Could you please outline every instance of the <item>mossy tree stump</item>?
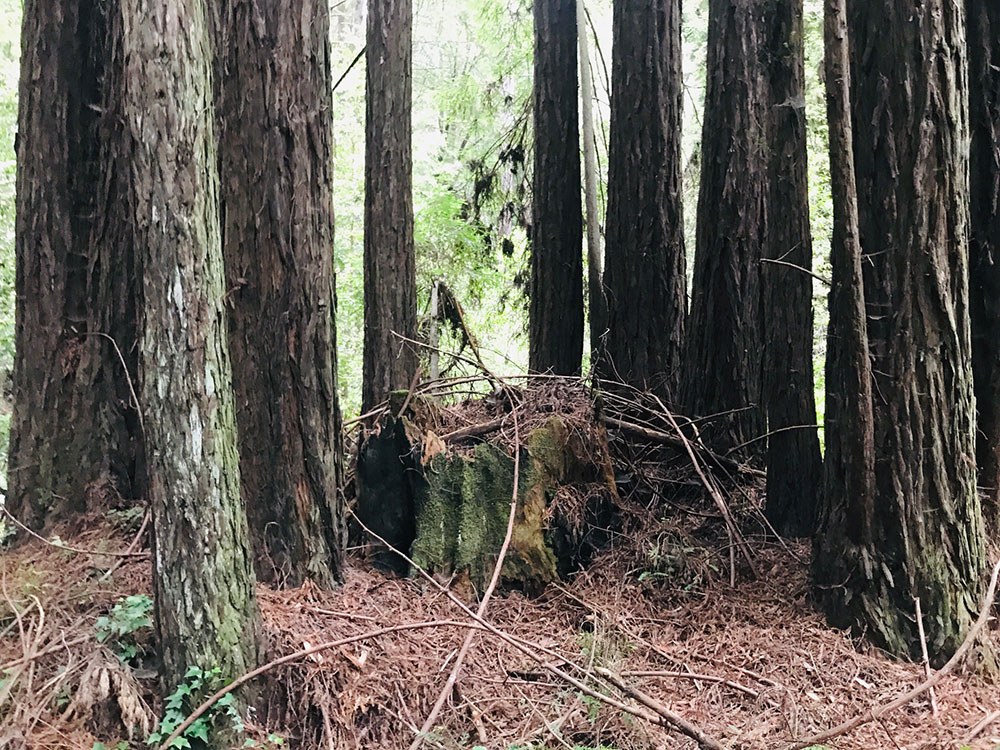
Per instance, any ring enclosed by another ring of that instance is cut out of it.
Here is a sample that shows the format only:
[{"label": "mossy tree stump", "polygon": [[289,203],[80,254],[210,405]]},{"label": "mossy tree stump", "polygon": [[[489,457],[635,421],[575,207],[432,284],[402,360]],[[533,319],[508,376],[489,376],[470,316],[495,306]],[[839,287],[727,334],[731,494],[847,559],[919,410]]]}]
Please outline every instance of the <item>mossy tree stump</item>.
[{"label": "mossy tree stump", "polygon": [[[440,579],[451,579],[471,593],[482,591],[491,575],[506,532],[513,492],[515,461],[506,448],[494,442],[482,442],[471,449],[451,450],[432,431],[418,426],[426,419],[427,405],[421,403],[398,421],[389,420],[360,447],[358,467],[359,517],[383,536],[408,553],[419,566]],[[517,508],[510,546],[503,565],[502,580],[507,586],[533,592],[584,564],[606,540],[606,529],[609,525],[618,502],[604,428],[572,429],[563,418],[555,415],[528,431],[520,446]],[[385,565],[391,554],[382,547],[374,552],[374,563],[403,572],[399,564]]]}]

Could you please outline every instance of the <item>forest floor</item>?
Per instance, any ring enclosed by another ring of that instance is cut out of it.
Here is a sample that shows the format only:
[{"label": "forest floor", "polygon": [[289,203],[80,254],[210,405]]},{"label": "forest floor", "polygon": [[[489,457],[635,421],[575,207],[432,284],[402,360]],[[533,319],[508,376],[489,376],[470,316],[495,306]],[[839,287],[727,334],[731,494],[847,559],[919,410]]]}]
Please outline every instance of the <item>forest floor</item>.
[{"label": "forest floor", "polygon": [[[611,541],[584,569],[532,596],[504,589],[491,599],[475,630],[458,588],[435,576],[402,578],[373,570],[357,548],[348,556],[343,585],[329,592],[310,584],[288,590],[257,586],[264,645],[262,663],[328,643],[331,647],[287,660],[250,684],[253,706],[234,746],[273,750],[279,745],[306,750],[396,750],[410,747],[441,694],[444,705],[422,747],[449,750],[652,750],[697,748],[697,743],[665,724],[664,716],[680,716],[721,747],[733,750],[780,750],[887,704],[926,679],[923,665],[892,660],[861,640],[828,626],[811,596],[808,543],[778,540],[761,516],[761,473],[716,456],[714,476],[662,406],[604,394],[602,410],[582,388],[552,381],[444,410],[436,435],[482,435],[490,424],[496,442],[512,449],[533,425],[558,412],[574,430],[602,444],[613,463],[618,518],[600,537]],[[174,724],[220,685],[203,686],[173,700],[160,694],[151,615],[152,581],[143,510],[133,508],[90,519],[0,552],[0,749],[68,748],[86,750],[140,748],[161,717]],[[843,750],[998,750],[1000,746],[1000,686],[985,675],[958,671],[902,707],[813,747]],[[444,690],[469,632],[475,634],[452,690]],[[995,618],[986,629],[1000,654],[1000,629]],[[226,711],[214,708],[206,715],[211,722],[228,722]],[[513,432],[501,415],[516,413]]]},{"label": "forest floor", "polygon": [[[498,629],[548,651],[554,664],[594,676],[601,666],[730,748],[779,748],[893,699],[925,678],[922,666],[894,661],[826,625],[810,600],[804,544],[785,548],[752,541],[760,576],[731,586],[725,574],[690,581],[680,590],[665,576],[645,577],[625,547],[609,549],[587,571],[531,600],[514,591],[493,600],[486,617]],[[129,646],[153,652],[151,627],[115,634],[99,643],[94,623],[124,596],[151,595],[148,558],[120,559],[111,576],[104,576],[114,560],[33,541],[0,555],[3,622],[0,631],[0,748],[20,748],[113,748],[133,728],[136,748],[164,709],[155,674],[139,653],[128,667],[118,657]],[[247,731],[265,747],[267,732],[281,735],[292,748],[406,748],[441,690],[466,631],[453,625],[387,634],[315,654],[269,673],[266,695]],[[480,632],[426,747],[463,748],[689,748],[695,742],[630,716],[571,687],[492,634]],[[392,626],[465,619],[461,611],[429,583],[379,574],[357,559],[350,561],[343,587],[327,592],[310,585],[283,591],[257,588],[270,657]],[[937,685],[935,717],[927,696],[830,742],[836,749],[996,747],[1000,742],[1000,723],[985,727],[973,741],[967,738],[983,717],[1000,709],[1000,689],[975,675],[954,675]],[[62,544],[80,549],[125,550],[131,535],[102,525],[74,535],[63,529]]]}]

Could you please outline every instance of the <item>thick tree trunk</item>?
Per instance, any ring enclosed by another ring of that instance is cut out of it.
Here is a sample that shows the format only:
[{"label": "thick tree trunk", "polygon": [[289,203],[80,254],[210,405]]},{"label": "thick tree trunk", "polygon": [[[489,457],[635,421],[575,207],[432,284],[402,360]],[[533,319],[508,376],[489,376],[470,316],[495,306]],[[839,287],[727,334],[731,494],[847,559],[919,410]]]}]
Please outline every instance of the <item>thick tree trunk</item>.
[{"label": "thick tree trunk", "polygon": [[682,58],[679,0],[616,0],[614,8],[611,119],[605,285],[608,302],[608,329],[605,360],[599,369],[608,379],[619,379],[636,387],[654,389],[671,401],[678,397],[687,308],[681,184]]},{"label": "thick tree trunk", "polygon": [[989,514],[995,524],[1000,524],[1000,5],[994,0],[967,0],[970,78],[971,170],[971,232],[970,261],[972,339],[976,397],[978,408],[977,455],[980,472],[980,484],[986,488]]},{"label": "thick tree trunk", "polygon": [[16,291],[15,357],[7,509],[34,529],[68,514],[107,508],[136,500],[140,492],[135,481],[142,434],[129,380],[136,372],[137,277],[131,239],[132,201],[127,174],[128,145],[121,123],[120,83],[122,66],[117,19],[106,4],[86,0],[28,1],[24,8],[17,150]]},{"label": "thick tree trunk", "polygon": [[535,143],[531,232],[531,289],[529,305],[529,368],[533,371],[570,375],[580,373],[584,334],[583,311],[581,181],[577,94],[577,33],[576,0],[549,0],[534,3],[534,115]]},{"label": "thick tree trunk", "polygon": [[580,90],[584,164],[584,177],[586,213],[586,230],[588,269],[588,315],[592,363],[601,358],[602,340],[607,328],[607,306],[602,282],[604,261],[601,248],[600,213],[598,205],[598,184],[599,180],[593,110],[594,90],[591,71],[586,12],[583,0],[577,0],[577,27],[579,54]]},{"label": "thick tree trunk", "polygon": [[189,666],[220,667],[224,677],[235,677],[255,661],[256,614],[252,563],[240,493],[235,414],[223,303],[225,291],[218,206],[218,180],[211,83],[212,56],[204,0],[126,0],[123,4],[126,69],[126,114],[137,147],[132,171],[138,199],[136,246],[144,257],[145,318],[141,346],[141,394],[146,424],[148,491],[154,530],[154,577],[155,609],[167,688],[178,683]]},{"label": "thick tree trunk", "polygon": [[[723,452],[763,435],[760,262],[766,230],[767,174],[766,136],[767,102],[761,51],[763,44],[763,0],[709,0],[708,75],[702,143],[702,166],[696,232],[696,249],[691,312],[688,324],[683,401],[692,416],[717,416],[705,425],[702,436],[716,449]],[[750,453],[760,453],[764,444],[760,440],[750,445]]]},{"label": "thick tree trunk", "polygon": [[940,661],[959,645],[978,611],[984,560],[982,518],[975,486],[975,422],[969,312],[968,90],[964,7],[953,0],[930,0],[917,7],[907,0],[873,3],[852,0],[848,15],[852,52],[854,147],[860,210],[859,233],[863,251],[868,332],[874,384],[876,502],[873,541],[861,554],[867,577],[846,582],[844,610],[892,653],[910,653],[918,641],[911,613],[913,596],[922,599],[931,653]]},{"label": "thick tree trunk", "polygon": [[855,623],[847,604],[843,582],[852,581],[851,590],[863,587],[872,574],[871,565],[864,562],[875,539],[874,428],[872,405],[872,375],[868,352],[868,341],[862,269],[862,253],[858,233],[858,201],[856,188],[850,101],[850,64],[846,21],[845,0],[825,0],[824,45],[832,195],[834,214],[831,260],[833,277],[829,301],[830,318],[827,343],[824,484],[823,500],[819,509],[814,550],[814,577],[830,619],[845,627]]},{"label": "thick tree trunk", "polygon": [[340,463],[340,419],[336,383],[335,297],[333,272],[332,131],[331,74],[329,64],[329,13],[327,0],[289,0],[283,3],[251,4],[229,0],[219,4],[215,31],[217,112],[223,235],[229,307],[229,328],[240,452],[240,476],[259,578],[275,585],[298,586],[307,577],[327,586],[340,577],[342,534],[337,488]]},{"label": "thick tree trunk", "polygon": [[812,280],[808,272],[813,264],[809,207],[804,73],[803,0],[772,0],[769,8],[767,50],[769,58],[768,181],[768,227],[765,256],[775,262],[762,266],[763,322],[765,356],[764,393],[767,421],[767,516],[779,534],[802,537],[813,535],[822,474],[822,464],[816,420],[812,347],[813,341]]},{"label": "thick tree trunk", "polygon": [[385,399],[391,391],[409,387],[417,367],[417,352],[399,336],[416,339],[416,288],[413,229],[411,123],[412,13],[411,0],[369,0],[367,24],[366,123],[364,247],[364,285],[365,327],[362,398],[362,412],[367,411]]}]

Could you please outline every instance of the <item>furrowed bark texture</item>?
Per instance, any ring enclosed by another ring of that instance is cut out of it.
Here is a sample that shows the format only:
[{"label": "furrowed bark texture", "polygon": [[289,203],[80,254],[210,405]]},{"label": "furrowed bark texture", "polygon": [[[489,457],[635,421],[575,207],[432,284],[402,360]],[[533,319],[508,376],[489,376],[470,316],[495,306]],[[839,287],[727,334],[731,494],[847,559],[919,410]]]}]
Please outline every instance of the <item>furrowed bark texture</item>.
[{"label": "furrowed bark texture", "polygon": [[852,581],[851,590],[865,586],[873,574],[870,550],[875,540],[874,427],[872,404],[872,376],[869,358],[865,300],[862,271],[862,252],[858,235],[858,203],[852,145],[853,137],[850,109],[850,67],[845,0],[826,0],[824,13],[825,69],[834,224],[831,246],[832,285],[829,297],[830,318],[827,339],[824,484],[814,544],[814,579],[830,619],[846,627],[858,622],[845,601],[844,581]]},{"label": "furrowed bark texture", "polygon": [[529,304],[529,368],[533,371],[570,375],[580,373],[584,335],[582,249],[581,177],[578,122],[576,0],[549,0],[534,3],[534,117],[535,139],[531,241],[531,290]]},{"label": "furrowed bark texture", "polygon": [[873,542],[864,560],[872,580],[851,587],[854,598],[845,603],[879,643],[896,654],[913,653],[918,640],[911,615],[913,596],[921,599],[928,627],[928,646],[937,661],[947,657],[962,641],[978,610],[984,562],[982,516],[975,488],[975,419],[969,314],[968,83],[964,7],[954,0],[930,0],[917,6],[907,0],[873,3],[852,0],[848,5],[852,52],[854,145],[860,210],[860,241],[866,257],[864,276],[874,388],[876,498]]},{"label": "furrowed bark texture", "polygon": [[[702,436],[718,451],[724,452],[765,433],[762,399],[762,339],[760,315],[760,260],[767,227],[766,206],[767,149],[766,134],[767,102],[761,51],[763,43],[763,0],[709,0],[707,84],[702,143],[702,166],[696,232],[696,247],[691,310],[688,326],[683,402],[692,416],[720,415],[704,426]],[[746,453],[759,455],[764,444],[757,440]]]},{"label": "furrowed bark texture", "polygon": [[[822,462],[817,428],[808,427],[816,423],[813,365],[812,277],[802,270],[777,263],[766,263],[761,268],[763,299],[762,327],[765,347],[764,394],[768,429],[766,514],[777,532],[798,537],[811,536],[815,527],[816,510],[822,477]],[[813,265],[808,193],[808,166],[804,80],[803,0],[772,0],[768,9],[769,109],[768,229],[765,257],[808,270]]]},{"label": "furrowed bark texture", "polygon": [[240,474],[258,578],[278,586],[299,586],[307,577],[329,586],[341,576],[342,526],[337,489],[340,464],[340,416],[337,396],[331,143],[332,115],[328,4],[323,0],[289,0],[285,3],[228,1],[219,3],[214,32],[220,181],[231,356],[240,451]]},{"label": "furrowed bark texture", "polygon": [[168,689],[177,684],[189,666],[220,667],[224,678],[233,678],[255,662],[256,611],[252,562],[241,500],[234,401],[222,303],[225,290],[218,207],[218,186],[208,20],[204,0],[127,0],[122,4],[126,58],[126,113],[136,144],[133,177],[138,199],[136,247],[144,254],[145,315],[141,348],[141,393],[146,422],[148,489],[154,532],[154,577],[155,609],[163,660],[163,677]]},{"label": "furrowed bark texture", "polygon": [[971,229],[970,262],[972,339],[976,397],[978,408],[977,453],[981,485],[986,488],[988,512],[995,526],[1000,525],[1000,4],[991,0],[967,0],[970,77],[971,173]]},{"label": "furrowed bark texture", "polygon": [[681,12],[679,0],[617,0],[614,7],[611,117],[605,286],[608,302],[609,328],[606,341],[606,361],[600,363],[600,370],[608,379],[619,379],[635,387],[653,389],[671,401],[678,397],[687,308],[681,174]]},{"label": "furrowed bark texture", "polygon": [[413,228],[411,128],[412,11],[411,0],[369,0],[367,25],[366,120],[364,248],[364,280],[365,332],[363,366],[362,412],[368,411],[386,398],[391,391],[409,387],[417,367],[416,351],[398,336],[416,339],[416,288]]},{"label": "furrowed bark texture", "polygon": [[109,3],[98,0],[27,1],[24,7],[17,149],[15,354],[7,509],[33,529],[86,510],[99,511],[136,501],[141,492],[136,478],[141,451],[140,423],[128,382],[136,373],[137,272],[132,251],[131,221],[133,205],[127,178],[128,140],[121,122],[120,86],[122,66],[118,22]]}]

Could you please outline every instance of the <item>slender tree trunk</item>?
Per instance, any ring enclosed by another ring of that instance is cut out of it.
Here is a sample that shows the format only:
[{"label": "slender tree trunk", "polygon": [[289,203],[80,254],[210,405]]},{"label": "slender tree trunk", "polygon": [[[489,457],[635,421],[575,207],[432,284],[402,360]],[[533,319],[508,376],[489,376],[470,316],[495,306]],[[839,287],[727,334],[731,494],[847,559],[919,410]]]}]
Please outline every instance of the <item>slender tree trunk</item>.
[{"label": "slender tree trunk", "polygon": [[329,63],[329,13],[327,0],[287,0],[281,4],[228,1],[219,3],[215,34],[215,71],[221,196],[231,352],[239,437],[242,492],[252,537],[258,578],[274,585],[298,586],[307,577],[327,586],[340,577],[342,524],[337,490],[340,462],[340,421],[336,377],[335,302],[333,270],[332,133],[331,73]]},{"label": "slender tree trunk", "polygon": [[[766,230],[767,172],[766,136],[767,102],[761,51],[764,43],[763,0],[709,0],[708,75],[702,143],[702,165],[697,222],[693,294],[686,346],[684,400],[690,414],[700,416],[720,415],[705,424],[702,435],[716,449],[725,452],[764,434],[764,412],[762,404],[762,355],[760,262]],[[749,453],[760,453],[764,444],[760,440],[751,445]]]},{"label": "slender tree trunk", "polygon": [[850,100],[850,65],[845,0],[825,0],[825,68],[831,176],[834,216],[831,259],[833,277],[829,300],[830,319],[827,339],[824,486],[814,545],[814,577],[830,619],[844,628],[855,623],[843,583],[851,580],[851,591],[866,586],[872,575],[871,565],[864,562],[875,540],[874,427],[872,404],[872,375],[868,352],[868,341],[862,269],[862,253],[858,233],[859,209],[855,178]]},{"label": "slender tree trunk", "polygon": [[779,533],[797,537],[811,536],[815,528],[816,510],[822,477],[822,464],[816,420],[812,347],[813,341],[812,280],[808,272],[813,264],[808,189],[808,164],[804,80],[803,0],[772,0],[769,8],[767,50],[769,57],[769,114],[768,227],[765,256],[776,263],[765,263],[761,270],[763,295],[763,324],[765,353],[764,384],[768,434],[766,515]]},{"label": "slender tree trunk", "polygon": [[918,641],[911,613],[913,597],[920,597],[928,627],[928,646],[937,660],[945,659],[962,641],[980,606],[981,576],[984,563],[982,517],[975,486],[975,419],[969,313],[968,90],[964,7],[953,0],[929,0],[917,6],[907,0],[873,3],[852,1],[848,15],[852,53],[852,103],[859,206],[859,234],[865,257],[865,301],[874,386],[876,504],[873,541],[861,557],[866,576],[845,583],[845,609],[877,642],[894,653],[915,653]]},{"label": "slender tree trunk", "polygon": [[533,371],[568,375],[580,373],[584,336],[583,315],[581,176],[577,100],[577,33],[576,0],[548,0],[534,3],[534,114],[535,142],[531,236],[531,291],[529,305],[529,368]]},{"label": "slender tree trunk", "polygon": [[141,450],[140,422],[129,380],[136,372],[137,275],[131,241],[132,200],[127,177],[128,143],[121,125],[120,83],[123,62],[115,40],[121,31],[109,6],[84,0],[28,1],[24,7],[17,149],[16,281],[14,395],[9,462],[7,509],[33,529],[73,513],[102,510],[135,501],[140,493],[135,476]]},{"label": "slender tree trunk", "polygon": [[584,176],[586,211],[586,231],[588,266],[588,313],[590,336],[591,359],[593,363],[601,357],[602,344],[601,340],[607,329],[607,307],[602,283],[603,265],[598,197],[598,172],[593,109],[594,88],[592,80],[586,14],[583,0],[577,0],[577,30],[579,45],[580,92],[584,163]]},{"label": "slender tree trunk", "polygon": [[367,411],[385,399],[391,391],[409,387],[417,367],[417,352],[399,336],[416,339],[416,290],[413,230],[411,124],[412,13],[411,0],[368,0],[367,36],[364,267],[365,336],[363,366],[362,411]]},{"label": "slender tree trunk", "polygon": [[599,369],[607,379],[620,380],[637,387],[653,389],[669,400],[677,399],[680,380],[687,308],[681,172],[682,77],[681,12],[679,0],[616,0],[614,7],[611,117],[605,286],[608,302],[608,329],[605,360]]},{"label": "slender tree trunk", "polygon": [[126,113],[137,148],[132,172],[138,198],[136,246],[144,257],[145,318],[141,346],[142,401],[146,420],[148,491],[154,530],[154,580],[155,606],[167,688],[178,683],[189,666],[220,667],[224,677],[234,677],[254,664],[256,614],[253,573],[245,516],[241,505],[234,402],[223,305],[225,291],[218,205],[218,180],[211,83],[212,55],[204,0],[127,0],[122,4],[126,69]]},{"label": "slender tree trunk", "polygon": [[981,485],[986,488],[988,512],[995,525],[1000,525],[1000,4],[992,0],[967,0],[970,77],[971,168],[971,234],[970,261],[972,338],[976,396],[978,407],[977,454]]}]

